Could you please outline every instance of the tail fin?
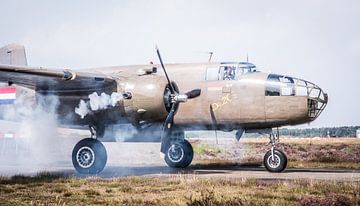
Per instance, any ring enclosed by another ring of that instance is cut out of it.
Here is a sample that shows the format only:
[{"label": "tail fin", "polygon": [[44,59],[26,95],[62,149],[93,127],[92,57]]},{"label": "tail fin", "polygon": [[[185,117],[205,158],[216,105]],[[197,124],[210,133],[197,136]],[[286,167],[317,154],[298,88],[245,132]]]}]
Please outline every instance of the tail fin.
[{"label": "tail fin", "polygon": [[14,65],[23,66],[27,66],[27,61],[26,56],[25,49],[23,45],[14,44],[10,44],[6,46],[1,48],[0,49],[0,64]]}]

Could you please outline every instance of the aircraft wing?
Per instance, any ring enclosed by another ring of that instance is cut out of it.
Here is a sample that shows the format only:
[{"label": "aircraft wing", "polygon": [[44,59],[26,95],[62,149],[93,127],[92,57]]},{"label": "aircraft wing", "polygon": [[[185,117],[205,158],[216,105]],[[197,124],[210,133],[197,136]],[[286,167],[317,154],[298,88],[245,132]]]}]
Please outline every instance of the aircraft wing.
[{"label": "aircraft wing", "polygon": [[10,85],[14,84],[23,86],[34,89],[38,91],[49,92],[54,92],[59,91],[63,92],[70,91],[97,91],[101,92],[106,91],[114,91],[117,85],[116,80],[110,77],[104,76],[103,74],[80,72],[76,72],[72,70],[66,69],[47,69],[40,67],[15,66],[13,65],[0,65],[0,82],[7,83]]}]

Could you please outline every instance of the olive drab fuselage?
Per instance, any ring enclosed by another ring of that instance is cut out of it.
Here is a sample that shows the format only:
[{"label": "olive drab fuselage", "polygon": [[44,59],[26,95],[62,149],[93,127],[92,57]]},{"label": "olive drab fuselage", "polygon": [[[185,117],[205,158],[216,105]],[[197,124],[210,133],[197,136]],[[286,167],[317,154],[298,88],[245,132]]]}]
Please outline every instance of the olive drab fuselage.
[{"label": "olive drab fuselage", "polygon": [[[169,76],[176,84],[180,93],[195,88],[201,88],[201,95],[197,98],[189,100],[186,104],[180,104],[175,117],[174,123],[192,129],[198,129],[211,128],[213,121],[211,114],[211,105],[219,128],[229,130],[242,128],[249,129],[258,129],[300,124],[312,121],[318,117],[327,103],[327,96],[319,86],[307,81],[282,75],[269,74],[258,71],[252,63],[215,63],[193,64],[170,64],[166,65]],[[159,65],[140,65],[138,66],[127,66],[93,69],[89,71],[122,76],[122,81],[118,83],[118,89],[122,92],[134,92],[134,98],[127,100],[123,100],[123,106],[127,117],[133,121],[159,120],[164,117],[166,111],[162,95],[166,82],[151,76],[164,76],[162,70],[157,69],[157,73],[139,75],[139,71],[153,67],[160,68]]]}]

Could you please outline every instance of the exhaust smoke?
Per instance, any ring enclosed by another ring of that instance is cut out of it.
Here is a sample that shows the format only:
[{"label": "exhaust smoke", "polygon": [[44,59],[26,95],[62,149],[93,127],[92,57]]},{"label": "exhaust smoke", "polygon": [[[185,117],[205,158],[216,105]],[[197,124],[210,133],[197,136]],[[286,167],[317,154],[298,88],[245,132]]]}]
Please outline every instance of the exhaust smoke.
[{"label": "exhaust smoke", "polygon": [[[1,106],[1,115],[4,120],[15,121],[11,129],[15,136],[12,141],[7,143],[14,143],[16,146],[16,150],[11,147],[11,144],[7,144],[5,139],[2,140],[4,150],[2,152],[0,156],[0,161],[2,162],[11,163],[15,168],[11,169],[9,173],[38,172],[56,165],[54,163],[62,160],[58,157],[62,152],[61,142],[58,137],[57,128],[57,118],[56,111],[59,104],[58,98],[55,96],[36,96],[37,105],[34,101],[30,101],[34,98],[34,93],[25,91],[20,91],[14,105]],[[9,123],[0,126],[2,131],[9,130]]]},{"label": "exhaust smoke", "polygon": [[110,95],[103,93],[102,92],[100,96],[95,92],[94,92],[88,96],[89,100],[88,101],[82,100],[80,100],[78,107],[75,108],[75,113],[79,115],[82,119],[88,114],[93,111],[96,111],[108,109],[110,107],[115,107],[118,102],[123,99],[123,94],[115,92],[114,92]]}]

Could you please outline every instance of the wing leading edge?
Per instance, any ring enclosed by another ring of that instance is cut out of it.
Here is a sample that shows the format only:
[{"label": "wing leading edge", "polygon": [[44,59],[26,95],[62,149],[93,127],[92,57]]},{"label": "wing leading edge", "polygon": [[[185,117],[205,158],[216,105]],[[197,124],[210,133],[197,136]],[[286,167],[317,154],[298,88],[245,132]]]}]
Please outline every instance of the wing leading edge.
[{"label": "wing leading edge", "polygon": [[112,91],[116,90],[117,83],[115,79],[99,74],[81,72],[77,72],[67,69],[62,70],[58,69],[50,69],[31,67],[22,66],[4,65],[0,65],[0,82],[7,83],[9,86],[13,84],[24,86],[35,90],[41,93],[56,93],[89,91],[93,92],[97,91],[98,92]]}]

